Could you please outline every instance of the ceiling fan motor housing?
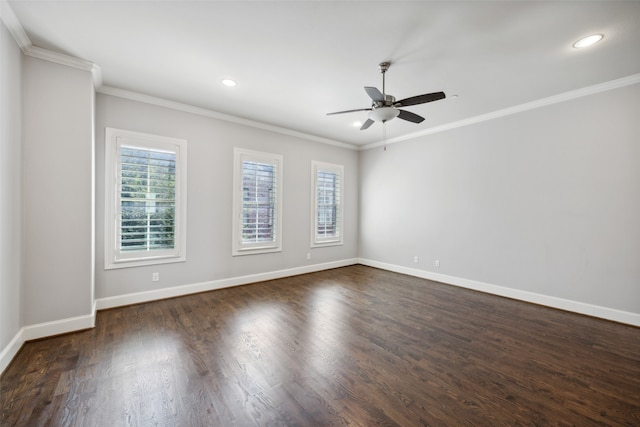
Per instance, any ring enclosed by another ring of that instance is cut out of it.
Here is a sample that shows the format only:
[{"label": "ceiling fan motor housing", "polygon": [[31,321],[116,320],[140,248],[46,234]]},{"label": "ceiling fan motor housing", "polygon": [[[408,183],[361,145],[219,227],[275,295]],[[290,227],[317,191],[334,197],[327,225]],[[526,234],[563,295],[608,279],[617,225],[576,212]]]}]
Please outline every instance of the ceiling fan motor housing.
[{"label": "ceiling fan motor housing", "polygon": [[382,101],[374,102],[372,106],[375,108],[380,107],[384,107],[382,106],[388,107],[392,106],[395,102],[396,101],[395,97],[387,94],[384,95],[384,100]]}]

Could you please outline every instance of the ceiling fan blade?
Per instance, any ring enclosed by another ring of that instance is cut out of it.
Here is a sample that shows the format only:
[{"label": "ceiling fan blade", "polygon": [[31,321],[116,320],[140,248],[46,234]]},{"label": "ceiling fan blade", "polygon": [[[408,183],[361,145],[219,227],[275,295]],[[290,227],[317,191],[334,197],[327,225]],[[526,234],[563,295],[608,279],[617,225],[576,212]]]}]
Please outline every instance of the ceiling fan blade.
[{"label": "ceiling fan blade", "polygon": [[435,101],[443,99],[446,97],[444,92],[435,92],[433,93],[425,94],[407,98],[396,102],[393,105],[397,107],[406,106],[416,105]]},{"label": "ceiling fan blade", "polygon": [[399,114],[398,117],[404,120],[409,121],[415,123],[420,123],[425,120],[424,117],[422,117],[414,113],[404,110],[399,110]]},{"label": "ceiling fan blade", "polygon": [[373,120],[369,119],[367,119],[364,123],[360,129],[360,130],[364,130],[370,127],[374,122]]},{"label": "ceiling fan blade", "polygon": [[348,113],[354,112],[365,111],[370,111],[373,109],[371,108],[363,108],[361,109],[357,109],[341,111],[329,113],[326,114],[328,115],[332,115]]},{"label": "ceiling fan blade", "polygon": [[380,102],[384,101],[384,97],[383,95],[377,88],[373,87],[364,87],[365,90],[370,97],[373,101]]}]

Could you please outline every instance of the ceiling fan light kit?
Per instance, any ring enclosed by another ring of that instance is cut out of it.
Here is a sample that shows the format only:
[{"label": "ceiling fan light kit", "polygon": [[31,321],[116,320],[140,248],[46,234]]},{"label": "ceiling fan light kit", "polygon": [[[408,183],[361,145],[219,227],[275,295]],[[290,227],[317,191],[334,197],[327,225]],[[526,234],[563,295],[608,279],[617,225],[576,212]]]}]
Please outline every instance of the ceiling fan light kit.
[{"label": "ceiling fan light kit", "polygon": [[368,116],[371,119],[378,122],[385,122],[394,118],[398,116],[401,111],[397,109],[392,107],[380,107],[371,111]]},{"label": "ceiling fan light kit", "polygon": [[386,94],[385,79],[385,74],[391,64],[390,62],[382,62],[377,66],[382,74],[382,93],[376,87],[364,87],[365,91],[372,100],[372,104],[370,108],[355,109],[329,113],[326,115],[332,115],[364,111],[370,111],[368,118],[359,130],[364,130],[371,126],[374,122],[380,122],[384,123],[397,117],[401,119],[415,123],[421,123],[425,118],[414,113],[397,108],[432,102],[446,98],[444,92],[437,92],[415,96],[396,101],[395,97]]}]

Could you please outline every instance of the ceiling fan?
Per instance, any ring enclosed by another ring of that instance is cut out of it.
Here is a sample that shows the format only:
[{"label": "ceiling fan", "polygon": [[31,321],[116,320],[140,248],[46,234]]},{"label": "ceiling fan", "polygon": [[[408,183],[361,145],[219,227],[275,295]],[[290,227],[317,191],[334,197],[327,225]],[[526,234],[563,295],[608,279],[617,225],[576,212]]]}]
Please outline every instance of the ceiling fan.
[{"label": "ceiling fan", "polygon": [[391,64],[390,62],[381,62],[378,67],[382,74],[382,93],[376,87],[363,87],[373,102],[370,108],[366,108],[349,110],[327,113],[327,115],[331,115],[363,111],[370,111],[368,118],[359,130],[364,130],[370,127],[376,120],[383,123],[396,117],[415,123],[421,123],[425,118],[414,113],[397,108],[427,103],[439,100],[446,98],[444,92],[437,92],[415,96],[396,101],[394,97],[385,93],[385,74]]}]

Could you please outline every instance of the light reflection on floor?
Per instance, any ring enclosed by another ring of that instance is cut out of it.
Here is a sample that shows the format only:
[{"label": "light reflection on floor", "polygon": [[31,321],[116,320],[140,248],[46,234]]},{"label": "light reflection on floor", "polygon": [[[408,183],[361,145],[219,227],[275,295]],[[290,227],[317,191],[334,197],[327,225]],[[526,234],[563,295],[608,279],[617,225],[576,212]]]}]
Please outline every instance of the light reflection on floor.
[{"label": "light reflection on floor", "polygon": [[107,395],[113,396],[121,403],[115,406],[120,407],[128,414],[135,414],[141,418],[137,420],[131,420],[134,424],[145,419],[152,419],[158,417],[157,408],[163,408],[167,412],[175,414],[180,403],[174,400],[174,396],[183,396],[189,393],[189,380],[184,370],[175,369],[188,361],[180,358],[188,354],[182,342],[170,335],[164,335],[156,331],[146,334],[130,335],[125,340],[115,343],[109,369],[109,380],[102,385],[111,391]]},{"label": "light reflection on floor", "polygon": [[[260,384],[274,386],[281,382],[293,379],[304,381],[312,376],[330,376],[335,372],[343,357],[345,345],[345,328],[349,328],[343,288],[338,286],[314,288],[305,300],[305,315],[298,320],[305,325],[282,325],[286,318],[291,321],[290,311],[294,309],[280,301],[264,302],[250,306],[238,312],[221,331],[221,339],[228,340],[232,345],[224,347],[234,349],[229,358],[237,363],[233,368],[243,379],[240,384],[230,384],[232,394],[238,394],[238,386],[246,390]],[[298,361],[295,371],[289,371],[290,378],[275,378],[272,373],[275,369],[262,360],[277,360],[292,356],[290,351],[298,351],[295,356]],[[292,330],[305,331],[292,334]]]},{"label": "light reflection on floor", "polygon": [[309,333],[309,339],[311,343],[310,364],[314,371],[321,375],[329,375],[335,372],[336,366],[340,361],[341,356],[347,343],[344,342],[344,331],[348,324],[345,311],[344,297],[341,287],[335,286],[315,289],[312,294],[313,307],[308,316],[310,324]]}]

